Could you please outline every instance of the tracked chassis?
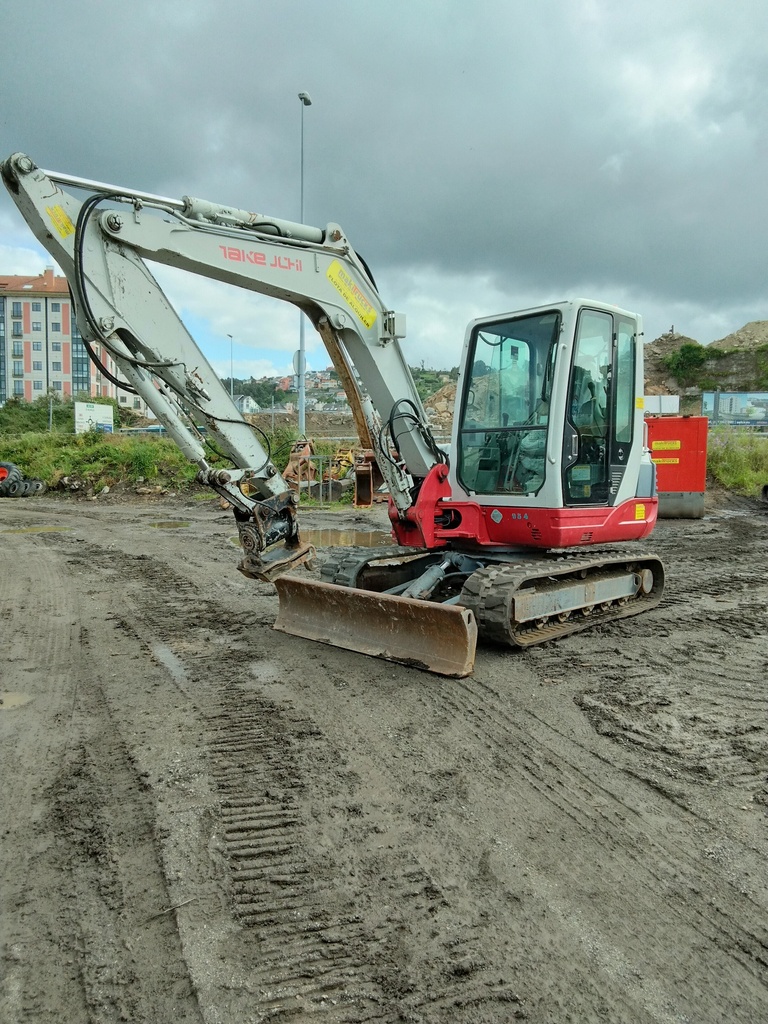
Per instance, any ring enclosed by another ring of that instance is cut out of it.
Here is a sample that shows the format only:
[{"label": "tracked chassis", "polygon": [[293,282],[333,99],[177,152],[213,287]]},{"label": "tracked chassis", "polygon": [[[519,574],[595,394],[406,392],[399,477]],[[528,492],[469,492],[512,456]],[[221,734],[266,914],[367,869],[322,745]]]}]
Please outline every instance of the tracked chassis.
[{"label": "tracked chassis", "polygon": [[[516,647],[527,647],[647,610],[660,602],[664,584],[664,566],[656,556],[618,548],[571,553],[525,553],[457,556],[473,563],[472,570],[447,572],[441,578],[434,569],[447,554],[396,547],[383,549],[347,548],[334,551],[323,565],[321,584],[290,578],[278,585],[281,607],[277,629],[448,675],[467,675],[473,670],[475,638]],[[427,601],[399,595],[429,574],[438,579]]]}]

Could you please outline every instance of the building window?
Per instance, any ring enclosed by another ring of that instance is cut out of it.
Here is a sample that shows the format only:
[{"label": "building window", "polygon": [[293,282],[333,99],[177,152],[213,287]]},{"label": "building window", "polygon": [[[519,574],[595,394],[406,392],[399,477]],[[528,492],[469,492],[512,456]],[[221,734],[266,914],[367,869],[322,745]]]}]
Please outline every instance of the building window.
[{"label": "building window", "polygon": [[52,302],[51,305],[51,312],[53,312],[57,313],[61,311],[61,306],[60,302]]},{"label": "building window", "polygon": [[37,321],[33,321],[32,324],[32,330],[38,332],[42,331],[42,323]]},{"label": "building window", "polygon": [[51,345],[51,350],[56,352],[61,351],[61,342],[52,342]]},{"label": "building window", "polygon": [[62,366],[61,361],[55,361],[51,363],[51,368],[53,372],[61,372]]},{"label": "building window", "polygon": [[33,383],[33,389],[36,391],[42,391],[43,387],[43,382],[40,380],[35,380]]},{"label": "building window", "polygon": [[127,396],[125,395],[120,395],[119,400],[120,404],[126,404],[127,402]]},{"label": "building window", "polygon": [[23,347],[21,341],[14,341],[12,347],[12,356],[19,358],[23,356]]},{"label": "building window", "polygon": [[20,360],[16,361],[13,361],[12,368],[12,372],[14,377],[18,377],[23,376],[23,362]]},{"label": "building window", "polygon": [[61,332],[61,325],[60,321],[53,321],[51,324],[51,332]]},{"label": "building window", "polygon": [[134,409],[140,409],[141,407],[141,402],[140,398],[135,398],[133,403]]},{"label": "building window", "polygon": [[79,334],[75,328],[73,332],[72,355],[72,386],[74,394],[90,392],[90,362]]},{"label": "building window", "polygon": [[62,389],[62,382],[60,381],[54,381],[51,386],[55,389],[53,390],[61,391]]},{"label": "building window", "polygon": [[42,371],[42,361],[33,361],[33,371]]},{"label": "building window", "polygon": [[42,342],[40,341],[33,341],[32,343],[32,347],[33,351],[42,351]]},{"label": "building window", "polygon": [[14,380],[13,385],[13,392],[14,396],[23,396],[24,392],[24,385],[23,381],[19,380]]},{"label": "building window", "polygon": [[22,303],[19,301],[14,301],[12,304],[12,317],[20,318],[22,315]]},{"label": "building window", "polygon": [[42,307],[40,302],[34,302],[31,304],[32,312],[41,312]]},{"label": "building window", "polygon": [[16,337],[21,338],[23,335],[22,323],[13,321],[12,326],[12,337]]}]

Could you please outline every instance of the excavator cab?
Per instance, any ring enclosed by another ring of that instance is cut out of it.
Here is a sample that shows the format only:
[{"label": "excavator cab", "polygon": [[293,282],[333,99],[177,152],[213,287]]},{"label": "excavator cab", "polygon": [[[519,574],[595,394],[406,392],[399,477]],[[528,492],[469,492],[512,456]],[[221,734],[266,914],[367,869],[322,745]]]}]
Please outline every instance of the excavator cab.
[{"label": "excavator cab", "polygon": [[[642,379],[637,351],[641,331],[637,316],[614,307],[578,300],[473,323],[465,347],[465,368],[454,438],[456,457],[454,494],[463,491],[469,501],[485,506],[552,510],[552,521],[567,522],[569,509],[580,520],[585,509],[603,510],[592,521],[589,541],[636,539],[650,531],[655,510],[654,468],[643,444]],[[541,530],[542,546],[567,546],[549,531]],[[512,544],[520,537],[513,524],[507,538]],[[612,514],[628,502],[635,502],[631,508]]]}]

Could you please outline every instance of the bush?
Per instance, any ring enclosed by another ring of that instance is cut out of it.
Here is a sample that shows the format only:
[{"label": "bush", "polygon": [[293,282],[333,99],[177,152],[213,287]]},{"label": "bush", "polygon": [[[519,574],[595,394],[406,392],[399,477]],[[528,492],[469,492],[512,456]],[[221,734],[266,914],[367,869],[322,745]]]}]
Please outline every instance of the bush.
[{"label": "bush", "polygon": [[[16,463],[25,475],[41,479],[50,487],[56,487],[64,477],[71,477],[96,490],[122,482],[130,485],[150,480],[155,486],[167,486],[176,489],[189,485],[194,481],[198,467],[189,461],[171,439],[162,435],[110,434],[95,431],[76,435],[69,432],[0,432],[0,460]],[[262,435],[259,439],[281,472],[285,469],[293,442],[299,437],[296,430],[282,428],[273,435]],[[323,456],[325,468],[335,450],[334,443],[320,441],[315,444],[316,453]],[[209,445],[206,457],[211,464],[230,465],[229,460]]]},{"label": "bush", "polygon": [[664,365],[677,380],[680,384],[687,385],[693,384],[698,376],[698,372],[707,360],[710,354],[707,349],[697,343],[683,343],[678,350],[665,357],[662,361]]},{"label": "bush", "polygon": [[160,485],[179,487],[191,483],[198,469],[187,460],[173,442],[164,438],[130,436],[92,432],[76,435],[45,433],[26,433],[13,436],[0,435],[0,461],[16,462],[27,476],[41,479],[49,486],[54,487],[65,477],[73,477],[98,490],[107,485],[111,486],[118,482],[137,483],[144,479],[152,479]]}]

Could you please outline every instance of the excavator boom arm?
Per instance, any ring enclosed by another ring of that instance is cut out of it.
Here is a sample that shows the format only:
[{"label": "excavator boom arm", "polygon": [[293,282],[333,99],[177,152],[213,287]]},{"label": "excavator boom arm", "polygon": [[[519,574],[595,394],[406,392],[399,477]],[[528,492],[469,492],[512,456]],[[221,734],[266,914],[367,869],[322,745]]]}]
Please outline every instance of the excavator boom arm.
[{"label": "excavator boom arm", "polygon": [[[255,461],[238,446],[239,427],[252,434],[223,391],[213,385],[215,376],[194,340],[189,336],[144,260],[184,269],[218,281],[294,303],[307,314],[336,359],[340,357],[352,371],[350,380],[364,382],[375,413],[365,412],[375,441],[379,420],[395,420],[396,440],[405,476],[422,479],[440,458],[428,429],[421,401],[398,340],[404,336],[404,317],[385,308],[370,275],[336,223],[321,229],[188,198],[172,200],[121,187],[39,170],[27,156],[16,154],[3,163],[2,173],[12,197],[43,246],[50,252],[74,287],[80,323],[85,313],[84,337],[104,336],[117,358],[146,365],[178,395],[208,416],[220,414],[217,434],[230,457],[240,465]],[[91,197],[83,204],[57,182],[90,190]],[[107,200],[129,206],[130,210],[98,209]],[[366,411],[366,401],[357,390],[349,399]],[[394,489],[397,494],[406,484],[403,479]]]},{"label": "excavator boom arm", "polygon": [[[443,456],[433,439],[399,341],[404,334],[404,318],[384,308],[371,277],[337,224],[315,228],[187,197],[177,200],[39,169],[28,156],[16,153],[1,165],[4,182],[34,234],[59,264],[69,281],[83,340],[104,344],[130,386],[142,397],[189,459],[199,466],[199,478],[230,499],[241,522],[253,521],[258,528],[245,545],[255,554],[279,538],[295,548],[299,546],[292,495],[253,428],[245,421],[144,261],[156,262],[294,303],[308,316],[321,335],[344,382],[361,434],[374,445],[395,505],[403,513],[412,505],[413,488]],[[212,442],[233,462],[235,469],[223,471],[210,466],[204,440],[189,420],[205,426]],[[386,424],[399,456],[394,460],[383,440],[382,422]],[[70,192],[69,187],[89,193],[83,201]]]}]

